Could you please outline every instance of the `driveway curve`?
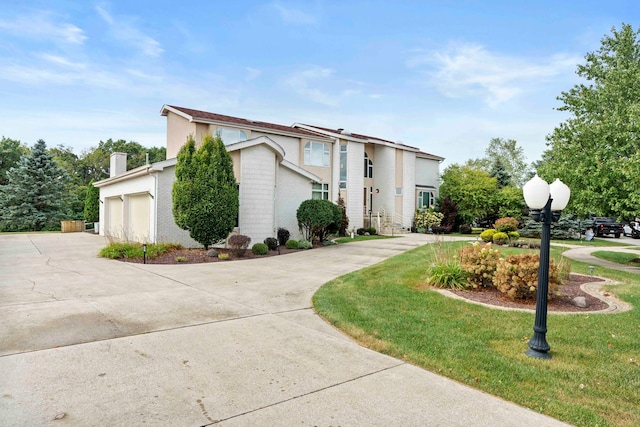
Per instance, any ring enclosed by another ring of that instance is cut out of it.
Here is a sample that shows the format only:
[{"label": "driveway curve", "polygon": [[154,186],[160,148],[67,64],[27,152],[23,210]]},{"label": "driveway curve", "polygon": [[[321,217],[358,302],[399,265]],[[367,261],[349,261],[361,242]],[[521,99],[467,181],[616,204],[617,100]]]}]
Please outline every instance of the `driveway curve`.
[{"label": "driveway curve", "polygon": [[[612,269],[633,273],[640,274],[640,267],[628,266],[598,258],[590,254],[596,251],[602,251],[619,252],[632,253],[640,257],[640,249],[632,249],[627,246],[623,247],[611,246],[602,246],[600,247],[575,247],[562,253],[564,254],[562,255],[574,260],[583,262],[595,266],[600,266]],[[594,274],[597,275],[597,272],[594,268]]]},{"label": "driveway curve", "polygon": [[96,258],[97,251],[107,243],[102,237],[84,233],[0,235],[0,418],[3,426],[50,425],[139,425],[170,426],[343,425],[534,426],[559,426],[563,423],[389,357],[361,347],[322,321],[311,309],[311,296],[326,281],[432,241],[432,236],[418,235],[340,245],[264,259],[193,265],[146,265],[125,263]]}]

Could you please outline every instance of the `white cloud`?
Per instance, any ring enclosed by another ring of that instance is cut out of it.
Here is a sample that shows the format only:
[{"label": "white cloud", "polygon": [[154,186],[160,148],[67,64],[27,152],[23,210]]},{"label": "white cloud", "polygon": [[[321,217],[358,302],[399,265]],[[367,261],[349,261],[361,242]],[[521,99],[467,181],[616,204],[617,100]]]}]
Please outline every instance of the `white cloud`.
[{"label": "white cloud", "polygon": [[75,62],[67,58],[57,55],[46,53],[40,53],[36,55],[40,58],[53,64],[69,68],[73,68],[82,70],[86,68],[86,64],[79,62]]},{"label": "white cloud", "polygon": [[548,81],[559,75],[572,72],[580,58],[566,55],[555,55],[544,58],[529,58],[504,55],[488,51],[480,44],[457,44],[453,43],[443,50],[415,55],[406,62],[409,67],[429,67],[429,83],[446,96],[452,98],[481,97],[485,103],[492,107],[502,104],[523,93],[533,90],[540,84]]},{"label": "white cloud", "polygon": [[8,20],[0,20],[0,30],[4,30],[15,37],[19,37],[51,40],[58,43],[73,44],[82,44],[87,38],[81,28],[69,23],[65,23],[55,22],[50,13],[44,11],[40,11],[28,16],[20,16],[14,19]]},{"label": "white cloud", "polygon": [[306,98],[313,102],[324,105],[331,106],[337,106],[342,101],[347,98],[360,93],[360,91],[348,88],[332,94],[325,90],[320,89],[321,84],[328,82],[336,86],[342,84],[331,77],[335,74],[333,69],[317,67],[313,67],[292,74],[284,81],[285,85],[294,90],[297,94]]},{"label": "white cloud", "polygon": [[145,55],[152,57],[159,57],[164,51],[159,41],[145,34],[135,26],[131,18],[120,16],[114,18],[105,7],[98,5],[96,10],[103,20],[111,27],[114,38],[119,40],[139,50]]},{"label": "white cloud", "polygon": [[296,9],[286,7],[277,2],[272,4],[272,8],[273,6],[279,13],[280,17],[284,22],[289,23],[303,25],[312,25],[317,23],[316,17],[312,15]]}]

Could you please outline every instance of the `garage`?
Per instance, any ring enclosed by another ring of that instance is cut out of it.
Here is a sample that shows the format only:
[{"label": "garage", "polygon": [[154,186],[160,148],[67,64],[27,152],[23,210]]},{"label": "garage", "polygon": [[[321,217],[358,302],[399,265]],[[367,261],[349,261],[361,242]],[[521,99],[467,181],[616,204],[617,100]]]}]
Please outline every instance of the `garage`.
[{"label": "garage", "polygon": [[123,200],[119,197],[110,197],[105,199],[106,208],[104,209],[109,213],[106,217],[107,220],[105,226],[105,235],[107,235],[119,238],[123,238],[124,231],[123,222]]},{"label": "garage", "polygon": [[127,198],[127,206],[129,231],[128,240],[140,242],[150,242],[150,206],[151,196],[147,193],[130,195]]}]

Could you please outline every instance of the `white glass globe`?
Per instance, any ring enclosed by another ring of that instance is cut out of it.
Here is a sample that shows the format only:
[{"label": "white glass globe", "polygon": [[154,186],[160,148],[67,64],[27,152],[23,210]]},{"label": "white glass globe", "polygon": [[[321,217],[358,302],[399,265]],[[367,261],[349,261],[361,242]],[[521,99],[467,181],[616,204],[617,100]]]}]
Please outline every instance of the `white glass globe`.
[{"label": "white glass globe", "polygon": [[523,186],[523,196],[528,207],[533,210],[541,210],[546,204],[550,195],[550,187],[548,183],[542,179],[537,174]]},{"label": "white glass globe", "polygon": [[568,186],[558,179],[556,179],[549,187],[550,194],[552,198],[551,211],[562,211],[567,205],[569,201],[570,197],[570,190]]}]

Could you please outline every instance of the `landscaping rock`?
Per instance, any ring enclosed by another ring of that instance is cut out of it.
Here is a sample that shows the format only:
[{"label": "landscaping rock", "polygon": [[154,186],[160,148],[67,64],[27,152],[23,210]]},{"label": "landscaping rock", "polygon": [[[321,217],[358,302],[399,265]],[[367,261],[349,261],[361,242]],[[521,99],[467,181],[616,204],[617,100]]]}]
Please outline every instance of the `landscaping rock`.
[{"label": "landscaping rock", "polygon": [[575,306],[583,308],[587,308],[589,305],[585,297],[583,296],[576,296],[576,297],[572,299],[572,302]]},{"label": "landscaping rock", "polygon": [[218,255],[218,251],[214,249],[209,249],[207,253],[208,256],[211,257],[217,257]]}]

